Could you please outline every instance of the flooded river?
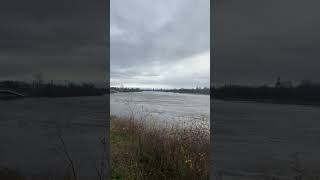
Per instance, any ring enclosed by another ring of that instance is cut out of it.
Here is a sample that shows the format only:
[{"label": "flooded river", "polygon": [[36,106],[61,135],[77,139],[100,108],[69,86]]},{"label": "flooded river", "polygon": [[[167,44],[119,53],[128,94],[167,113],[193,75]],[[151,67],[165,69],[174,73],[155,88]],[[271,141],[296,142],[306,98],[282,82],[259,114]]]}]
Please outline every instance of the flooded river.
[{"label": "flooded river", "polygon": [[[101,139],[106,134],[105,123],[107,116],[108,101],[106,97],[100,97],[19,99],[7,101],[0,101],[0,141],[2,145],[0,149],[0,167],[18,168],[24,172],[34,174],[40,173],[63,174],[68,166],[65,156],[59,151],[61,144],[58,137],[60,133],[65,140],[68,149],[75,162],[80,177],[97,177],[96,169],[101,162],[103,150]],[[212,157],[215,171],[220,170],[269,173],[276,174],[292,174],[292,163],[294,159],[293,155],[299,153],[304,167],[311,171],[320,172],[319,164],[320,158],[320,107],[292,105],[268,104],[260,103],[223,101],[215,100],[212,106],[214,114],[211,115],[213,119],[211,133],[213,140]],[[205,95],[180,94],[155,92],[137,92],[133,93],[115,93],[110,96],[111,114],[121,116],[128,116],[132,113],[136,116],[148,115],[162,123],[177,123],[194,119],[209,124],[210,114],[210,97]]]},{"label": "flooded river", "polygon": [[225,170],[236,172],[240,171],[245,172],[256,172],[270,174],[275,174],[290,175],[294,174],[293,169],[295,159],[299,158],[303,168],[315,173],[320,174],[320,170],[319,166],[320,162],[320,107],[296,105],[275,104],[271,104],[248,102],[238,102],[214,100],[212,107],[214,111],[211,138],[213,138],[213,149],[212,154],[214,167],[214,171]]},{"label": "flooded river", "polygon": [[55,98],[29,98],[4,101],[0,101],[0,167],[17,169],[27,176],[40,175],[49,175],[49,177],[42,179],[49,179],[55,177],[62,179],[68,169],[69,163],[65,154],[64,155],[62,144],[59,137],[62,137],[66,145],[67,150],[74,162],[78,179],[98,179],[98,174],[96,169],[100,167],[103,154],[103,147],[101,140],[107,132],[105,126],[107,118],[107,101],[106,97],[102,96],[98,97]]},{"label": "flooded river", "polygon": [[111,94],[110,99],[111,111],[110,111],[112,115],[121,116],[134,116],[138,119],[143,116],[143,117],[147,116],[147,119],[152,119],[158,121],[159,125],[164,124],[172,124],[187,123],[191,121],[200,122],[209,128],[210,114],[210,96],[206,95],[182,94],[178,93],[158,92],[144,91],[146,92],[115,93]]}]

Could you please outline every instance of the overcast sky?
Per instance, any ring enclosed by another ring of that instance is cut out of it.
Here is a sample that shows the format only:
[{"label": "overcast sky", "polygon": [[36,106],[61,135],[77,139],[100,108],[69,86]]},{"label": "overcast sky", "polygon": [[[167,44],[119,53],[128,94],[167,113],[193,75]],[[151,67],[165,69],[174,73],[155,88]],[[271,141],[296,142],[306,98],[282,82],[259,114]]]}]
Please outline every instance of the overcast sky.
[{"label": "overcast sky", "polygon": [[44,80],[66,80],[79,81],[102,82],[106,80],[107,69],[106,68],[106,36],[106,7],[104,1],[72,0],[30,0],[26,1],[20,0],[1,0],[0,6],[0,80],[30,80],[35,73],[42,72]]},{"label": "overcast sky", "polygon": [[111,86],[121,86],[121,84],[126,87],[159,88],[189,88],[199,86],[209,86],[210,72],[210,0],[126,0],[110,0],[110,30]]},{"label": "overcast sky", "polygon": [[319,9],[320,5],[320,1],[314,0],[240,0],[217,0],[215,12],[216,20],[216,31],[214,35],[216,51],[213,69],[215,83],[235,83],[254,84],[271,83],[275,82],[278,75],[283,80],[288,80],[299,81],[305,79],[319,81],[320,73],[320,21],[320,13]]}]

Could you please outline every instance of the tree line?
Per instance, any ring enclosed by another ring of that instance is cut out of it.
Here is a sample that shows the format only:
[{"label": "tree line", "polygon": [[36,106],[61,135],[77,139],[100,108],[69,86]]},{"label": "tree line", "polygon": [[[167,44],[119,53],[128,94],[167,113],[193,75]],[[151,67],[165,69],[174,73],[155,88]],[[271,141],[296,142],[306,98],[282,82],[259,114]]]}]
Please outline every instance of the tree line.
[{"label": "tree line", "polygon": [[111,87],[111,92],[133,92],[150,91],[165,92],[182,93],[199,94],[205,94],[209,95],[210,93],[210,88],[205,87],[201,88],[200,87],[187,89],[188,88],[170,89],[152,88],[147,89],[135,88],[113,87]]},{"label": "tree line", "polygon": [[222,87],[217,88],[213,88],[211,96],[218,99],[232,99],[255,100],[270,100],[282,102],[297,103],[320,103],[320,84],[313,83],[306,81],[304,81],[299,84],[295,86],[289,85],[290,86],[285,86],[278,82],[273,86],[269,86],[265,85],[256,87],[241,85],[226,85]]},{"label": "tree line", "polygon": [[94,85],[95,84],[89,83],[80,83],[70,82],[63,84],[54,84],[53,82],[45,83],[41,81],[35,81],[30,83],[21,81],[1,81],[0,84],[0,89],[3,90],[10,90],[23,94],[27,96],[36,97],[61,97],[84,96],[96,96],[103,95],[107,93],[107,89],[105,88],[99,88]]}]

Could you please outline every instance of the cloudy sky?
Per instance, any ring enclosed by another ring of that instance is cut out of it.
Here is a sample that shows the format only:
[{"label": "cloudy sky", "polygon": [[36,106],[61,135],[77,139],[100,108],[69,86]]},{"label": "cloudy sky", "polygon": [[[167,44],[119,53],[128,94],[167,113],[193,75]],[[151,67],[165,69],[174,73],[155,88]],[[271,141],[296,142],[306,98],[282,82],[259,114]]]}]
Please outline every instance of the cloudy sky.
[{"label": "cloudy sky", "polygon": [[214,36],[216,51],[213,69],[214,79],[216,83],[237,83],[252,84],[273,83],[278,76],[285,80],[299,81],[305,79],[319,81],[320,73],[320,21],[320,10],[319,12],[320,1],[312,0],[242,0],[220,0],[216,2],[215,16],[216,22],[216,32]]},{"label": "cloudy sky", "polygon": [[120,86],[150,88],[179,88],[183,87],[187,88],[199,86],[209,86],[210,72],[210,0],[126,0],[110,0],[110,30],[111,86]]},{"label": "cloudy sky", "polygon": [[106,4],[102,1],[74,0],[50,0],[46,1],[40,0],[30,0],[26,1],[20,0],[1,0],[0,6],[0,80],[28,80],[32,79],[34,74],[42,72],[44,80],[63,80],[101,82],[105,81],[107,72],[106,66],[107,62],[106,55],[106,21]]}]

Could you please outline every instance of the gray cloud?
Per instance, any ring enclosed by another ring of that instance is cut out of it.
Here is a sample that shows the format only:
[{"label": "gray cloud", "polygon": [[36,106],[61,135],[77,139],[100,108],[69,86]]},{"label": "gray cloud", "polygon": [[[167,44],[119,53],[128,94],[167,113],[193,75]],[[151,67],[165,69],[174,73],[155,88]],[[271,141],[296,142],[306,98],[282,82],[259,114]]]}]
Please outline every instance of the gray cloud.
[{"label": "gray cloud", "polygon": [[106,79],[106,69],[107,63],[106,54],[106,4],[101,1],[71,0],[61,0],[49,1],[33,0],[27,1],[8,0],[0,2],[0,40],[0,79],[29,80],[34,73],[42,72],[46,80],[64,80],[102,82]]},{"label": "gray cloud", "polygon": [[[174,76],[167,79],[163,73],[164,69],[160,67],[178,66],[178,61],[182,67],[185,65],[184,60],[197,55],[209,52],[210,44],[210,0],[204,0],[197,1],[191,0],[163,0],[159,1],[139,0],[126,1],[120,0],[111,0],[111,18],[110,41],[111,45],[110,49],[111,61],[111,82],[122,83],[129,86],[145,86],[148,84],[150,86],[173,87],[179,86],[188,87],[193,87],[199,85],[208,86],[207,81],[198,81],[198,77],[185,76],[185,82],[180,84],[181,80]],[[194,68],[190,63],[185,68]],[[206,76],[209,80],[209,72],[205,71]],[[210,59],[206,59],[208,67]],[[161,80],[154,77],[162,78]]]},{"label": "gray cloud", "polygon": [[217,1],[215,12],[216,25],[214,38],[216,51],[213,69],[214,76],[214,80],[218,83],[232,82],[237,83],[252,83],[256,84],[267,83],[272,83],[279,75],[282,79],[298,81],[305,79],[318,81],[320,63],[319,59],[320,55],[319,51],[320,43],[318,33],[320,29],[320,23],[317,22],[320,17],[318,9],[320,2],[311,0],[304,1],[292,0],[271,0],[267,1],[261,0],[245,0],[241,1],[233,0],[229,0],[223,1]]}]

